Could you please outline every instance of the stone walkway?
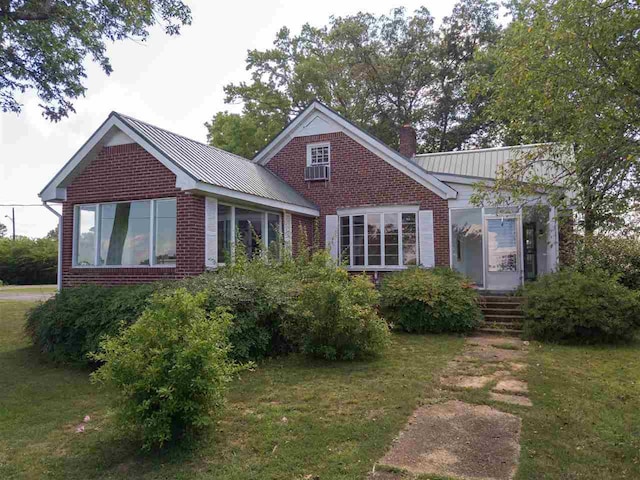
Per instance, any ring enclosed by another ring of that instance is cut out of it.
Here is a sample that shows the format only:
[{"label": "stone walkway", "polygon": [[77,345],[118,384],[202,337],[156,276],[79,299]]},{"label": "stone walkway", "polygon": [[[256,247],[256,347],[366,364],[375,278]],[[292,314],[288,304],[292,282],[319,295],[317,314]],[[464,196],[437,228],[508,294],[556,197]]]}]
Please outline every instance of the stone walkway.
[{"label": "stone walkway", "polygon": [[[463,352],[448,364],[440,379],[442,390],[441,398],[427,399],[424,403],[429,405],[418,408],[386,454],[379,462],[370,478],[380,480],[391,480],[412,478],[417,475],[433,475],[468,480],[509,480],[514,477],[518,465],[520,449],[519,442],[521,421],[518,416],[489,406],[475,403],[505,404],[528,408],[533,405],[528,397],[528,386],[522,377],[527,368],[526,359],[528,343],[516,338],[491,336],[475,336],[467,339]],[[473,404],[460,401],[470,396],[469,392],[473,392]]]}]

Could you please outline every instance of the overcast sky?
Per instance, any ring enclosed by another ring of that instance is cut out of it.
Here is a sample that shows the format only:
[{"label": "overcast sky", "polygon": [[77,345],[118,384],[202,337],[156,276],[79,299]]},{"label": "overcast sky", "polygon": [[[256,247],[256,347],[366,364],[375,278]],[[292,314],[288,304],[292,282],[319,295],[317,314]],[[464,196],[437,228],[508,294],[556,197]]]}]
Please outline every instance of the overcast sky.
[{"label": "overcast sky", "polygon": [[[324,0],[316,3],[297,0],[268,0],[219,2],[208,0],[185,0],[192,7],[193,21],[178,37],[168,37],[156,28],[145,43],[126,41],[111,45],[108,50],[114,72],[108,77],[93,63],[88,68],[86,97],[75,102],[76,113],[57,123],[48,122],[41,115],[37,97],[30,95],[22,96],[23,110],[19,115],[0,112],[0,204],[14,203],[27,204],[41,203],[36,195],[100,125],[112,110],[118,111],[200,141],[206,142],[205,124],[217,111],[238,109],[224,104],[223,85],[246,79],[245,58],[248,49],[265,49],[270,47],[278,29],[286,25],[295,33],[306,22],[316,26],[326,25],[331,15],[342,16],[364,11],[376,14],[388,14],[394,7],[405,6],[410,13],[424,4],[438,20],[450,12],[455,0],[410,1],[406,0]],[[34,237],[42,237],[58,223],[56,217],[42,207],[16,207],[16,234]],[[0,223],[6,224],[10,235],[10,208],[0,206]]]}]

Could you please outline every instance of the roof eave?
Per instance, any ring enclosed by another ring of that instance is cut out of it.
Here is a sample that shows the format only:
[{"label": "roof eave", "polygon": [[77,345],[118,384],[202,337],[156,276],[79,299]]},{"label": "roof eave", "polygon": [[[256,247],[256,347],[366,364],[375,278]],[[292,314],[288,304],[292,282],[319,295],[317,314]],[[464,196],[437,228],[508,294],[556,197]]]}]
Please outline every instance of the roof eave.
[{"label": "roof eave", "polygon": [[197,182],[188,190],[195,192],[206,194],[212,194],[221,197],[256,205],[272,208],[276,210],[283,210],[311,217],[319,217],[320,213],[319,209],[304,205],[299,205],[259,196],[203,182]]}]

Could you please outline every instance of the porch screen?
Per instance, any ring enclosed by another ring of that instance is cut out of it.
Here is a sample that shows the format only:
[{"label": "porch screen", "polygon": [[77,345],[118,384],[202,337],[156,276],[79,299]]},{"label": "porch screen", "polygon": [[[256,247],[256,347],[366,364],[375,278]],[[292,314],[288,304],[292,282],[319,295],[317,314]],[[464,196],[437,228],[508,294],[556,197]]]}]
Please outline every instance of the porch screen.
[{"label": "porch screen", "polygon": [[457,209],[451,210],[451,244],[452,268],[470,278],[479,286],[483,287],[483,264],[482,221],[482,208],[473,208],[471,209]]}]

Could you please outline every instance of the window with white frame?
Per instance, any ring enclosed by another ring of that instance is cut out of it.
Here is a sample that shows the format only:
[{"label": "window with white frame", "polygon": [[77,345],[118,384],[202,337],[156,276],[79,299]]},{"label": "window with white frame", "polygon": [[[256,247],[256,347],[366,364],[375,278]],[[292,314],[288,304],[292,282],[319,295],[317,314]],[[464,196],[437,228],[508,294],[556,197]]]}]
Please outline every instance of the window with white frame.
[{"label": "window with white frame", "polygon": [[342,262],[351,267],[397,267],[413,265],[417,265],[417,214],[413,212],[375,212],[340,216],[339,225],[339,247]]},{"label": "window with white frame", "polygon": [[218,220],[217,232],[218,244],[218,263],[223,265],[232,254],[233,245],[241,241],[247,254],[250,258],[259,254],[263,245],[273,254],[278,255],[280,243],[282,239],[282,225],[281,214],[249,209],[245,207],[239,207],[218,203],[218,210],[217,214]]},{"label": "window with white frame", "polygon": [[307,166],[318,166],[323,165],[327,166],[330,162],[330,143],[322,143],[320,144],[311,144],[307,146]]},{"label": "window with white frame", "polygon": [[74,222],[74,253],[73,262],[75,266],[152,266],[161,265],[174,266],[176,261],[176,198],[120,202],[102,203],[76,206]]}]

